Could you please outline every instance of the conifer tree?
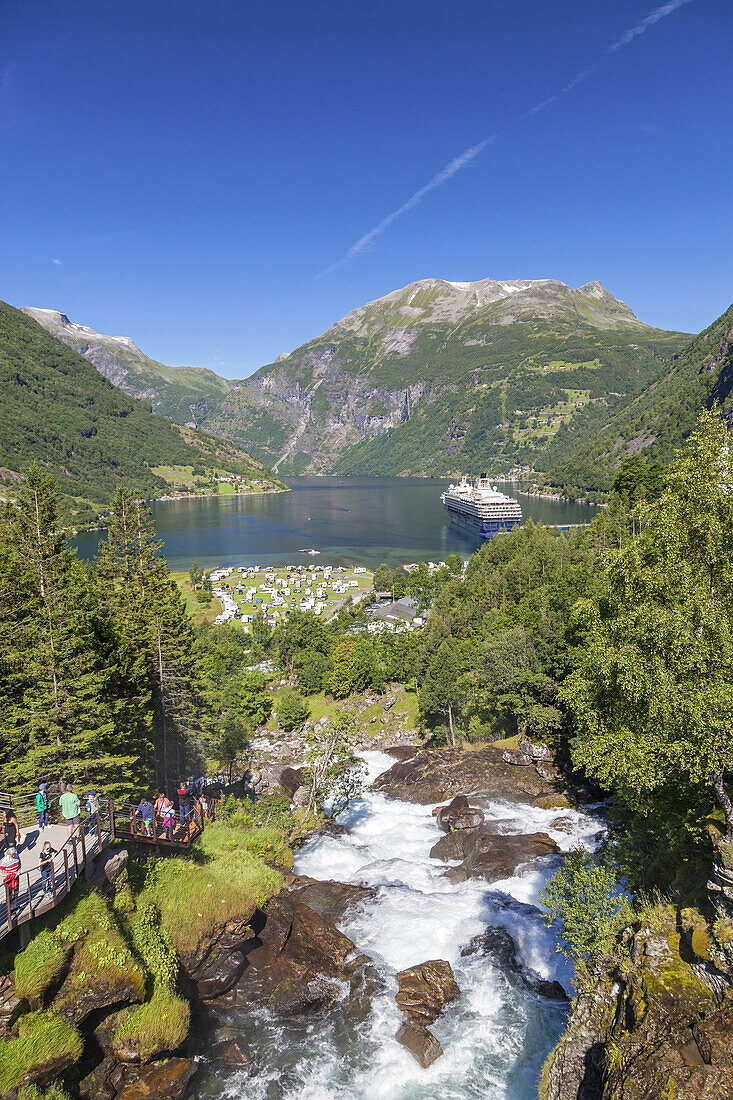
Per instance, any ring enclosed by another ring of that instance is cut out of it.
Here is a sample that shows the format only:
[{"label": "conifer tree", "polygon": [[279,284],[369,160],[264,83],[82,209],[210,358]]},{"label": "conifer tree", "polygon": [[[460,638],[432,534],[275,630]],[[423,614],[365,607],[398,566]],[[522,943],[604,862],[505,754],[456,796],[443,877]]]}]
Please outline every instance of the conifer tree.
[{"label": "conifer tree", "polygon": [[0,688],[1,739],[0,756],[10,789],[26,787],[40,778],[82,780],[103,788],[113,783],[130,761],[120,738],[101,629],[87,572],[66,545],[60,519],[58,489],[53,479],[35,465],[30,468],[18,494],[16,507],[8,506],[3,516],[0,594],[2,681]]}]

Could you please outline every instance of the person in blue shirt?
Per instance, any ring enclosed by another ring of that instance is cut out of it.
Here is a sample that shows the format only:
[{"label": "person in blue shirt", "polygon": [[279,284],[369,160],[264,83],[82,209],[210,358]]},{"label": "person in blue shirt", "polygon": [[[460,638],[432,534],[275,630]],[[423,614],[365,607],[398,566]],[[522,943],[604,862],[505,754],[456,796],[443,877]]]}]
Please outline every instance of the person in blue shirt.
[{"label": "person in blue shirt", "polygon": [[152,826],[154,810],[153,804],[144,795],[136,809],[136,814],[140,814],[142,821],[142,831],[144,836],[152,837]]}]

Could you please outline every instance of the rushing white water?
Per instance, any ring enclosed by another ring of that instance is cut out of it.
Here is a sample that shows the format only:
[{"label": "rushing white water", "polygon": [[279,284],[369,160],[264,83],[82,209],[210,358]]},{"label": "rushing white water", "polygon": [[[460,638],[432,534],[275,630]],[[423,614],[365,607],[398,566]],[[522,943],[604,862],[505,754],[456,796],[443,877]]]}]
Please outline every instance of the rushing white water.
[{"label": "rushing white water", "polygon": [[[542,1063],[564,1026],[565,1008],[529,992],[480,953],[461,957],[460,948],[490,924],[503,926],[514,937],[521,963],[569,988],[572,974],[536,908],[540,891],[560,859],[553,856],[520,866],[512,878],[488,884],[477,879],[454,885],[444,875],[447,864],[429,857],[429,850],[441,836],[429,806],[413,805],[372,791],[341,818],[348,832],[340,836],[320,836],[306,845],[296,858],[296,872],[318,878],[378,886],[377,896],[352,910],[341,928],[377,965],[386,987],[373,997],[371,1013],[356,1022],[336,1005],[327,1014],[282,1023],[263,1011],[232,1022],[244,1030],[257,1058],[253,1068],[207,1082],[206,1096],[250,1100],[451,1100],[534,1100]],[[431,1027],[443,1046],[444,1054],[426,1071],[393,1039],[402,1019],[394,1000],[397,970],[437,957],[450,961],[462,994]],[[596,817],[573,810],[540,810],[523,803],[496,801],[485,804],[487,820],[502,821],[506,833],[547,832],[564,851],[581,843],[593,848],[602,825]],[[387,754],[366,753],[371,780],[395,763]]]}]

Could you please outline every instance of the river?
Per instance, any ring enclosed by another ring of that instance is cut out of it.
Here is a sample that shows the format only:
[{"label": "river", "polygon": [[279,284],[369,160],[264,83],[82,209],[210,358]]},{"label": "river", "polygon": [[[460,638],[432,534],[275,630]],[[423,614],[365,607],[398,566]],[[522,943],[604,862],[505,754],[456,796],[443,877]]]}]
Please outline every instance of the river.
[{"label": "river", "polygon": [[[453,551],[467,558],[482,541],[450,524],[439,497],[449,480],[414,478],[342,478],[324,477],[287,479],[292,492],[247,497],[227,496],[157,502],[151,505],[156,527],[171,569],[188,569],[194,559],[207,569],[222,565],[297,564],[315,560],[323,564],[343,565],[360,564],[375,568],[384,560],[392,566],[419,560],[440,560]],[[589,523],[598,513],[594,506],[519,496],[525,518],[552,524]],[[84,559],[94,556],[101,532],[84,532],[73,541]],[[515,496],[522,485],[507,482],[501,490]],[[299,553],[306,547],[321,551],[318,560]]]},{"label": "river", "polygon": [[[372,790],[341,819],[347,831],[341,836],[320,835],[296,854],[296,872],[318,878],[378,886],[377,895],[351,911],[341,929],[376,963],[386,989],[375,995],[367,1019],[352,1021],[337,1002],[327,1013],[283,1022],[263,1011],[233,1016],[230,1022],[243,1032],[254,1054],[253,1067],[228,1074],[211,1069],[204,1077],[202,1096],[212,1100],[450,1100],[535,1100],[542,1064],[563,1030],[567,1008],[528,991],[481,954],[461,956],[461,947],[491,924],[504,927],[514,937],[522,963],[570,988],[571,972],[536,907],[540,891],[562,857],[550,857],[520,866],[511,878],[488,884],[478,879],[455,885],[442,875],[447,865],[428,855],[440,835],[429,806],[414,805]],[[431,1027],[443,1046],[445,1055],[424,1071],[393,1038],[402,1019],[394,1000],[398,970],[438,957],[451,962],[461,994]],[[487,820],[501,820],[508,833],[547,832],[564,851],[579,844],[594,847],[603,824],[589,813],[572,810],[540,810],[527,804],[500,800],[488,803]],[[365,753],[371,779],[394,764],[394,758],[380,752]]]}]

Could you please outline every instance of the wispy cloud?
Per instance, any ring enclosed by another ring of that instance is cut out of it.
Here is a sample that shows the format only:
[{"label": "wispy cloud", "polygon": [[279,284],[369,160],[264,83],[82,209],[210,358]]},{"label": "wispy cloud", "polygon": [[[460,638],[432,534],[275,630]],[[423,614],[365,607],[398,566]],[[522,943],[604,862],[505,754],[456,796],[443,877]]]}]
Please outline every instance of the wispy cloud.
[{"label": "wispy cloud", "polygon": [[[471,164],[488,145],[496,140],[499,135],[495,134],[467,149],[447,165],[397,209],[388,214],[372,229],[352,244],[342,257],[323,271],[323,275],[332,272],[365,252],[382,233],[397,219],[420,203],[425,196],[451,179],[455,174]],[[644,19],[626,31],[618,40],[606,47],[605,55],[611,55],[623,48],[664,18],[694,0],[667,0],[648,14]],[[580,70],[562,89],[532,106],[521,118],[527,118],[539,113],[568,94],[597,71],[602,62],[598,60]]]},{"label": "wispy cloud", "polygon": [[471,164],[488,145],[495,140],[496,134],[470,147],[451,161],[399,207],[386,216],[373,228],[354,243],[340,259],[326,269],[322,274],[330,273],[357,256],[365,252],[375,240],[379,236],[398,218],[418,205],[426,195],[446,183],[457,173]]},{"label": "wispy cloud", "polygon": [[668,0],[652,11],[642,20],[623,34],[619,40],[607,47],[607,53],[611,54],[627,45],[634,39],[642,34],[661,20],[693,0]]},{"label": "wispy cloud", "polygon": [[60,259],[56,258],[54,258],[50,261],[55,265],[63,265],[64,261]]}]

